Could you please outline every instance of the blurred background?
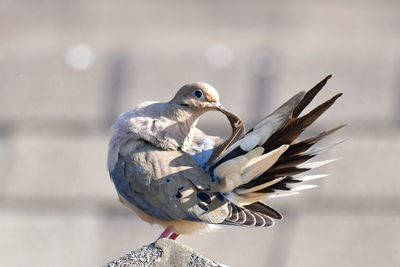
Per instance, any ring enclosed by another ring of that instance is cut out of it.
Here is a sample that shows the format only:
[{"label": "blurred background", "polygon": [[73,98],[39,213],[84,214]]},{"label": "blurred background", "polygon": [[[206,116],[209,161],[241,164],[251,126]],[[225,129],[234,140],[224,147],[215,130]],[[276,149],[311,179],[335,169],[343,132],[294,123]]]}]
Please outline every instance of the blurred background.
[{"label": "blurred background", "polygon": [[[338,92],[343,92],[344,96],[306,132],[306,136],[346,122],[349,126],[327,139],[326,143],[347,139],[344,143],[321,155],[317,159],[337,158],[341,160],[319,169],[316,173],[329,173],[330,177],[316,182],[320,186],[296,196],[274,199],[267,202],[286,217],[272,228],[257,229],[225,227],[215,233],[180,237],[179,241],[214,260],[232,266],[400,266],[400,163],[400,1],[337,1],[242,1],[234,0],[172,1],[84,0],[56,1],[0,0],[0,266],[98,266],[155,240],[163,229],[156,226],[150,227],[119,203],[106,169],[107,144],[111,134],[109,127],[119,114],[146,100],[169,100],[180,86],[191,81],[207,81],[219,90],[223,105],[246,121],[248,128],[300,90],[307,90],[331,72],[334,76],[314,102],[314,106]],[[213,113],[205,115],[200,124],[208,133],[228,135],[230,131],[229,124],[223,116]]]}]

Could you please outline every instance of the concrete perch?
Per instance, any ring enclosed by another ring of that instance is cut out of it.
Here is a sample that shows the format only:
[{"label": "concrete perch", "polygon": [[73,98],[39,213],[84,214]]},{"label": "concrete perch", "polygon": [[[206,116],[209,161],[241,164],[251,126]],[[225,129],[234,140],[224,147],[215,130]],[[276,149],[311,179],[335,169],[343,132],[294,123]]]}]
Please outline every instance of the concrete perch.
[{"label": "concrete perch", "polygon": [[148,267],[223,267],[228,267],[228,266],[217,263],[198,254],[192,249],[177,242],[172,240],[163,238],[159,240],[154,244],[151,244],[131,252],[103,266],[110,267],[129,267],[133,266]]}]

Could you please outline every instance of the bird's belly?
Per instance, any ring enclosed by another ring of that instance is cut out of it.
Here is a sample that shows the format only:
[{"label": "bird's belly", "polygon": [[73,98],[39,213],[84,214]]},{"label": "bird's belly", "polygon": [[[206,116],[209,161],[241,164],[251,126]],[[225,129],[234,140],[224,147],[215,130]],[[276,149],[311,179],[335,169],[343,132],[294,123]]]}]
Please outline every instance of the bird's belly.
[{"label": "bird's belly", "polygon": [[212,231],[217,229],[219,227],[216,225],[209,224],[202,222],[196,222],[184,220],[169,221],[165,220],[161,220],[157,218],[146,213],[133,205],[122,196],[118,193],[121,203],[123,204],[138,215],[141,219],[151,224],[156,224],[160,225],[164,227],[168,227],[172,228],[174,233],[181,234],[189,234],[199,232],[207,232]]}]

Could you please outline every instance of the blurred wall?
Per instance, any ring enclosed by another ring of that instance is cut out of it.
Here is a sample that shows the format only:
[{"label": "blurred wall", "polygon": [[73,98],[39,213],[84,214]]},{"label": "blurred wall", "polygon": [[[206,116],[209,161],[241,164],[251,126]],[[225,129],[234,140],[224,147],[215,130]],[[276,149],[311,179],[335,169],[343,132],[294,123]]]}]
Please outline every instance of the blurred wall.
[{"label": "blurred wall", "polygon": [[[399,202],[400,98],[400,1],[260,1],[193,1],[161,1],[85,0],[55,1],[1,0],[0,5],[0,243],[1,266],[98,266],[142,245],[152,242],[161,232],[160,228],[147,225],[119,203],[105,167],[108,140],[111,135],[109,127],[119,114],[146,100],[169,100],[180,86],[190,81],[208,81],[219,90],[222,104],[244,119],[250,126],[300,90],[308,89],[329,73],[335,75],[316,101],[322,101],[339,91],[345,93],[339,102],[307,132],[314,133],[345,123],[349,125],[327,141],[347,139],[344,143],[318,158],[343,158],[318,172],[332,174],[329,178],[317,182],[320,187],[296,196],[274,200],[269,203],[284,214],[285,219],[270,229],[240,229],[226,226],[216,233],[181,237],[180,241],[192,247],[201,254],[231,266],[400,266]],[[210,133],[229,135],[229,125],[222,116],[207,114],[200,124]]]}]

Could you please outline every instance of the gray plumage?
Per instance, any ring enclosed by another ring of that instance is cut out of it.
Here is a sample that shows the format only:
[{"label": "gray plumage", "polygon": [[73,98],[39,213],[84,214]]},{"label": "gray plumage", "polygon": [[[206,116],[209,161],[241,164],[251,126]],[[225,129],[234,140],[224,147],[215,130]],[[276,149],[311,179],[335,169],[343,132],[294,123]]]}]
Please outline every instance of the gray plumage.
[{"label": "gray plumage", "polygon": [[[292,131],[299,132],[291,124],[315,95],[315,87],[307,93],[302,92],[296,95],[259,123],[246,135],[243,124],[237,116],[227,111],[220,105],[217,91],[210,85],[203,83],[187,84],[180,89],[170,102],[145,102],[129,112],[122,114],[112,128],[114,134],[110,142],[108,158],[108,168],[121,202],[133,210],[144,220],[171,228],[178,234],[207,229],[209,225],[222,224],[248,226],[271,226],[274,219],[281,219],[282,215],[260,201],[282,190],[296,190],[288,185],[303,181],[295,175],[312,168],[300,166],[307,160],[315,156],[320,151],[307,152],[310,147],[325,136],[336,130],[335,129],[296,143],[294,139],[283,140],[276,136],[280,130],[284,136],[293,137]],[[206,111],[219,111],[226,115],[232,126],[232,136],[225,141],[218,137],[208,136],[195,127],[198,119]],[[317,114],[307,114],[301,127],[306,128],[311,116],[314,121],[326,109],[320,108]],[[320,82],[321,89],[329,77]]]}]

